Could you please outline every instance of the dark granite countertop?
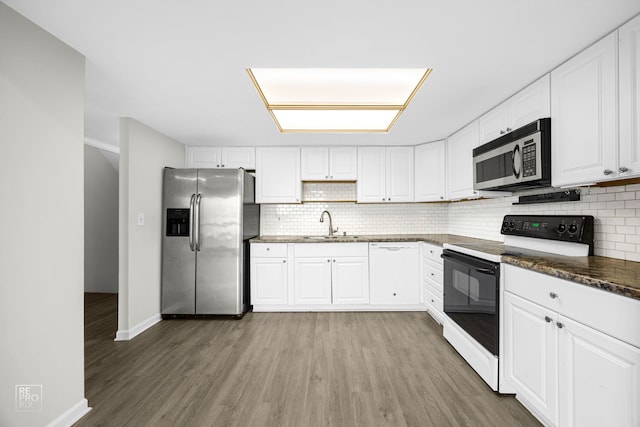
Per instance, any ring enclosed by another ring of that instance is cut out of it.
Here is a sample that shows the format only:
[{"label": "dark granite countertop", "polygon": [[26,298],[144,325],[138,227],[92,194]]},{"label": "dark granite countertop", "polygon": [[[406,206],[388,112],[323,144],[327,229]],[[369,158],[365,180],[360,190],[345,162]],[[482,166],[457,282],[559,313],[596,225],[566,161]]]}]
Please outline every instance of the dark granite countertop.
[{"label": "dark granite countertop", "polygon": [[597,256],[571,257],[547,255],[542,256],[520,256],[502,255],[502,262],[563,279],[586,285],[640,300],[640,263],[612,258]]},{"label": "dark granite countertop", "polygon": [[473,238],[449,234],[396,234],[394,235],[375,235],[337,236],[331,239],[310,238],[306,236],[262,236],[250,240],[251,243],[313,243],[336,242],[424,242],[441,246],[447,243],[470,248],[478,251],[495,255],[501,255],[502,262],[534,271],[618,294],[624,296],[640,300],[640,263],[612,258],[597,256],[573,257],[551,255],[547,254],[533,255],[529,254],[513,255],[503,255],[505,248],[502,242]]},{"label": "dark granite countertop", "polygon": [[262,236],[251,239],[250,243],[317,243],[346,242],[425,242],[441,246],[445,243],[456,244],[461,243],[474,244],[482,244],[483,242],[500,243],[491,241],[449,234],[387,234],[385,235],[363,235],[347,236],[337,235],[330,238],[327,236],[286,236],[282,235],[274,236]]}]

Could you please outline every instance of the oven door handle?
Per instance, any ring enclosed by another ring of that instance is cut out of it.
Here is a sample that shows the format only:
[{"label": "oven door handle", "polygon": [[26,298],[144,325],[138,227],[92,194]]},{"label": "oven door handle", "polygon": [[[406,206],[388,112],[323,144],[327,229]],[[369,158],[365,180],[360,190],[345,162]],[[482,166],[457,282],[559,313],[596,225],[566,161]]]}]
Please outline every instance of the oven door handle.
[{"label": "oven door handle", "polygon": [[494,275],[496,274],[495,270],[488,269],[484,268],[475,268],[475,271],[483,274],[487,274]]}]

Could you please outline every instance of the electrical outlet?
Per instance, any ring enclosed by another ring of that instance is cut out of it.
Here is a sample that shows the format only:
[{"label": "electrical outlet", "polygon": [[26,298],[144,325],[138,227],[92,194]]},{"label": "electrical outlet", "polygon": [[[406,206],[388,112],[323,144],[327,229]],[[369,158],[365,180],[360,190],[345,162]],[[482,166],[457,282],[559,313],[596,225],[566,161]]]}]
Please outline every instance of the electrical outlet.
[{"label": "electrical outlet", "polygon": [[143,226],[144,224],[145,219],[144,218],[144,213],[139,213],[138,216],[137,224],[140,226]]}]

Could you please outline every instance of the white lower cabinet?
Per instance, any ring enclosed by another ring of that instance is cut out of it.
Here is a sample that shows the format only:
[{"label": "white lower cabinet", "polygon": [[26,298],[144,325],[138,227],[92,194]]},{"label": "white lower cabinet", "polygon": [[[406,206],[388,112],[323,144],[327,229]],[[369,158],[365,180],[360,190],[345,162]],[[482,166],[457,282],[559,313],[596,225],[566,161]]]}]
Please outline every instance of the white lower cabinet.
[{"label": "white lower cabinet", "polygon": [[368,257],[342,257],[332,259],[332,300],[333,304],[369,304],[369,279],[368,272],[369,266],[368,261]]},{"label": "white lower cabinet", "polygon": [[296,258],[294,262],[294,304],[331,304],[332,300],[331,289],[331,259],[323,257],[319,258],[312,257],[308,258]]},{"label": "white lower cabinet", "polygon": [[368,248],[366,243],[329,243],[307,244],[294,244],[294,264],[293,303],[298,306],[306,306],[321,305],[325,306],[350,304],[354,305],[369,304]]},{"label": "white lower cabinet", "polygon": [[554,425],[557,425],[557,368],[558,364],[557,347],[557,328],[549,310],[506,291],[503,299],[504,307],[504,355],[505,373],[508,380],[517,392],[518,398],[525,401],[531,407],[535,408],[537,414]]},{"label": "white lower cabinet", "polygon": [[266,305],[286,305],[288,302],[288,278],[287,243],[273,244],[262,244],[251,244],[250,275],[250,279],[251,287],[250,292],[251,304],[255,306]]},{"label": "white lower cabinet", "polygon": [[422,284],[424,293],[423,300],[427,307],[427,310],[438,323],[442,324],[444,319],[443,304],[443,262],[440,256],[442,253],[442,247],[426,243],[422,243]]},{"label": "white lower cabinet", "polygon": [[634,427],[640,426],[640,334],[636,331],[640,314],[640,301],[515,267],[506,265],[504,269],[503,328],[503,359],[505,380],[515,391],[518,399],[546,425],[565,427],[613,426]]}]

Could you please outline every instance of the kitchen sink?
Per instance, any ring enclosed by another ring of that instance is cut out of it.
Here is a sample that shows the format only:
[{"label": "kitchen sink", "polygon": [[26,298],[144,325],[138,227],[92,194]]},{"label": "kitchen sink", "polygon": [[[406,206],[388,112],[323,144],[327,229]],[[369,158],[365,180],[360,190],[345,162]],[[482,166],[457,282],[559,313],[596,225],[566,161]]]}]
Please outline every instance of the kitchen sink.
[{"label": "kitchen sink", "polygon": [[351,239],[355,239],[359,237],[360,236],[354,236],[352,235],[348,236],[340,235],[335,235],[333,236],[304,236],[303,238],[307,240],[324,240]]}]

